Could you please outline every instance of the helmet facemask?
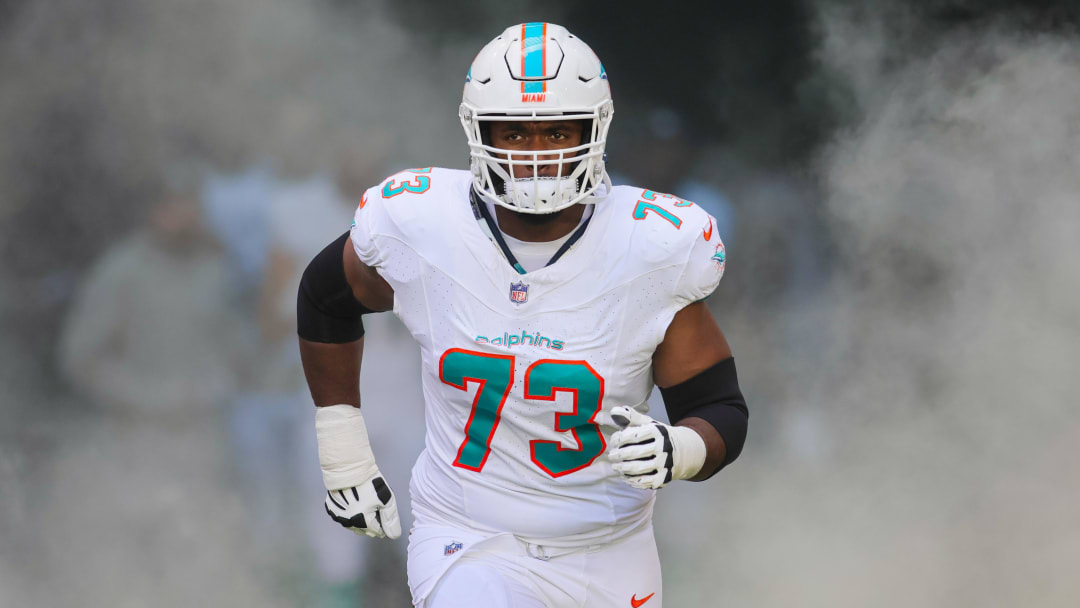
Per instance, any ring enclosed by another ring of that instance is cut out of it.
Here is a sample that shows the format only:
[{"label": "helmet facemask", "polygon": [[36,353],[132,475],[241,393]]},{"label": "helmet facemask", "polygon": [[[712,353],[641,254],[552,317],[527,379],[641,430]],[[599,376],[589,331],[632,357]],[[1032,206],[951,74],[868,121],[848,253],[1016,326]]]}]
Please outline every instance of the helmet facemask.
[{"label": "helmet facemask", "polygon": [[[461,120],[469,139],[471,168],[478,193],[495,203],[523,213],[552,213],[581,202],[588,202],[607,178],[604,168],[604,150],[612,112],[609,101],[602,107],[574,112],[553,114],[498,112],[479,113],[462,103]],[[527,150],[500,148],[491,145],[488,135],[490,122],[560,121],[583,121],[582,144],[568,148],[544,150]],[[527,177],[512,177],[511,167],[531,168]],[[555,176],[541,176],[540,166],[556,165]]]}]

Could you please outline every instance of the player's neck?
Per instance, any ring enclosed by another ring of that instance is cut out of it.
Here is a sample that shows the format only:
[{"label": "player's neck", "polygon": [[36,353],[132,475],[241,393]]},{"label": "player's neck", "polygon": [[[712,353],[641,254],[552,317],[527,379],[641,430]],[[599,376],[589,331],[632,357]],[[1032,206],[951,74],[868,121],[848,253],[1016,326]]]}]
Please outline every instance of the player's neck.
[{"label": "player's neck", "polygon": [[503,233],[520,241],[533,242],[547,242],[556,240],[569,234],[580,224],[585,208],[585,204],[577,204],[563,210],[549,214],[529,214],[519,213],[498,205],[495,206],[496,217],[499,228]]}]

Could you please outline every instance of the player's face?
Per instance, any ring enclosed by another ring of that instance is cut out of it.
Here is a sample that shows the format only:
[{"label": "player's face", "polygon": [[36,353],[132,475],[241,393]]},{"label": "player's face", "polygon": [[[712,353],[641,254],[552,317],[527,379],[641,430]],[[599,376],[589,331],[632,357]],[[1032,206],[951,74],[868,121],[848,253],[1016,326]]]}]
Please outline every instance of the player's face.
[{"label": "player's face", "polygon": [[[492,146],[503,149],[529,151],[544,150],[559,150],[582,145],[584,121],[537,121],[505,122],[497,121],[491,123],[490,137]],[[559,164],[538,165],[536,173],[541,177],[556,177],[559,173]],[[513,178],[522,178],[533,177],[533,167],[529,165],[513,165]],[[562,165],[561,175],[566,176],[572,169],[574,162],[569,162]],[[558,154],[551,155],[539,155],[537,160],[557,160]],[[513,160],[533,160],[532,154],[519,156],[513,155]],[[507,156],[497,155],[503,159]]]}]

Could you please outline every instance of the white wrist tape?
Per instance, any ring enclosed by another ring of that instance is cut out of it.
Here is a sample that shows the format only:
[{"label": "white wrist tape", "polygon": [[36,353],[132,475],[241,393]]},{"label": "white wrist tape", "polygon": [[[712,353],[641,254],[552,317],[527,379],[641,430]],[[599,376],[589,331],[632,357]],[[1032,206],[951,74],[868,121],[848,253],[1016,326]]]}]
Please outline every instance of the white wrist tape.
[{"label": "white wrist tape", "polygon": [[705,443],[702,437],[692,428],[679,426],[668,426],[669,437],[673,448],[672,479],[690,479],[700,471],[704,464],[707,452]]},{"label": "white wrist tape", "polygon": [[326,488],[330,490],[343,489],[361,485],[377,475],[378,471],[370,445],[366,428],[360,409],[351,405],[344,404],[316,408],[316,429],[320,463]]}]

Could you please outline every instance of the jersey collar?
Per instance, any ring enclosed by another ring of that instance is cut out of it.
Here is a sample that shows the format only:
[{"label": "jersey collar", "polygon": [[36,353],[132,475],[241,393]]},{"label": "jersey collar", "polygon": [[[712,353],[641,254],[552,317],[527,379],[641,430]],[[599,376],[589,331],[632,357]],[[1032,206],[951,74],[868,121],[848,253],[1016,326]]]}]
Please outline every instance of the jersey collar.
[{"label": "jersey collar", "polygon": [[[518,274],[523,276],[526,272],[507,245],[501,231],[487,208],[474,189],[470,189],[470,201],[473,211],[486,235],[496,244],[507,261]],[[583,236],[590,222],[595,214],[595,210],[588,215],[545,265],[545,268],[554,264]]]}]

